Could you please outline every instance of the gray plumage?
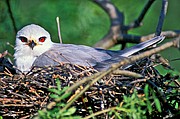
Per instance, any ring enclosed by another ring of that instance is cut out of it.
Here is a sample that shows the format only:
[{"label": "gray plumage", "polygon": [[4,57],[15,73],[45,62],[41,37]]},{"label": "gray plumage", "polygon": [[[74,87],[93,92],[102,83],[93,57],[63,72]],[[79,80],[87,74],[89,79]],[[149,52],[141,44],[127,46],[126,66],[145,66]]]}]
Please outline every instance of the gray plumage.
[{"label": "gray plumage", "polygon": [[68,44],[63,44],[53,43],[52,47],[49,50],[37,57],[33,64],[33,66],[37,66],[41,67],[46,66],[53,66],[58,65],[61,63],[68,63],[80,65],[89,67],[93,67],[98,70],[101,71],[106,69],[110,67],[113,63],[117,63],[118,62],[124,58],[128,57],[135,53],[139,51],[155,44],[163,40],[165,38],[162,36],[158,36],[152,39],[141,43],[134,46],[130,48],[125,49],[120,51],[114,51],[101,49],[89,47],[89,46],[78,45]]}]

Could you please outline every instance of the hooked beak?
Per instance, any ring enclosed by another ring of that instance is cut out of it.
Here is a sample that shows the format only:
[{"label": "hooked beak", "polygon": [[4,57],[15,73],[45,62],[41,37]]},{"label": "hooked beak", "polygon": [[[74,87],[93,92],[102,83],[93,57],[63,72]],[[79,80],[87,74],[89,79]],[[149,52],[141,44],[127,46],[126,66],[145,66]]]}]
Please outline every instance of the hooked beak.
[{"label": "hooked beak", "polygon": [[34,46],[38,45],[32,40],[28,45],[32,48],[33,51]]}]

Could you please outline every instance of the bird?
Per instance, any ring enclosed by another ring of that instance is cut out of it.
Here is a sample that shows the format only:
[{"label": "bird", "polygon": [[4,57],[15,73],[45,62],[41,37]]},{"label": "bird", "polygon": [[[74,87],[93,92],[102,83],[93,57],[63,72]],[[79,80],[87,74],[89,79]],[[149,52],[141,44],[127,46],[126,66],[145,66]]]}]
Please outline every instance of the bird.
[{"label": "bird", "polygon": [[161,41],[166,37],[162,36],[157,36],[151,39],[133,46],[129,48],[127,48],[123,50],[118,50],[116,51],[103,49],[99,48],[95,48],[88,46],[83,45],[67,44],[56,43],[52,42],[49,32],[39,25],[34,24],[30,24],[25,26],[17,32],[16,37],[14,58],[17,69],[23,73],[28,72],[35,66],[39,67],[50,66],[56,66],[61,64],[59,63],[67,63],[79,65],[88,67],[92,67],[98,71],[102,71],[107,69],[112,65],[110,64],[116,63],[123,59],[128,57],[140,51]]}]

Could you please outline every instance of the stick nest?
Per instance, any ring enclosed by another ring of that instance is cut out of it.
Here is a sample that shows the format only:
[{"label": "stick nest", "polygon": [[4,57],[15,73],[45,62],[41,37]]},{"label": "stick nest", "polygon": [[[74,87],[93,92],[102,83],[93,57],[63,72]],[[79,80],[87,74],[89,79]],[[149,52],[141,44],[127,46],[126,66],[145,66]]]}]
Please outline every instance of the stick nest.
[{"label": "stick nest", "polygon": [[[136,78],[128,76],[121,75],[117,73],[108,75],[101,79],[89,88],[73,105],[77,108],[76,115],[80,115],[83,117],[89,115],[89,106],[93,112],[95,112],[119,105],[122,101],[124,95],[128,96],[132,94],[136,88],[139,96],[143,96],[144,92],[143,90],[146,84],[149,84],[155,91],[157,96],[160,101],[163,113],[160,113],[154,110],[154,117],[160,115],[164,117],[171,114],[171,115],[176,114],[179,110],[174,108],[177,103],[179,107],[180,101],[179,93],[180,85],[178,80],[179,76],[172,76],[169,74],[163,76],[153,67],[151,59],[147,58],[137,62],[127,69],[140,74],[144,77],[140,78]],[[97,71],[92,68],[88,68],[76,65],[68,64],[61,64],[60,66],[52,67],[46,67],[42,68],[34,67],[27,75],[21,74],[12,74],[8,73],[8,71],[1,73],[0,78],[0,115],[4,117],[24,118],[28,118],[32,117],[37,114],[38,110],[45,108],[48,103],[53,100],[49,97],[50,93],[48,90],[48,88],[56,87],[55,79],[59,79],[61,83],[61,87],[70,86],[75,83],[81,80],[85,77],[90,76],[97,72]],[[79,89],[85,87],[85,84],[78,89],[74,91],[71,97],[76,94]],[[100,117],[104,117],[108,114],[104,114]],[[171,91],[175,89],[175,92]]]}]

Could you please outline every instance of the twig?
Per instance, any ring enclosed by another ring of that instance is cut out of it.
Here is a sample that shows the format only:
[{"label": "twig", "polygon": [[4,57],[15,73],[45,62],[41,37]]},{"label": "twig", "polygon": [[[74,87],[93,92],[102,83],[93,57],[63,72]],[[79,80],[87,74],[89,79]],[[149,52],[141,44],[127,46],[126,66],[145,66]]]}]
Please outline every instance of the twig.
[{"label": "twig", "polygon": [[133,77],[138,78],[144,77],[142,75],[131,71],[125,70],[118,70],[120,69],[116,70],[112,73],[115,75],[121,75]]},{"label": "twig", "polygon": [[128,26],[125,26],[126,31],[127,30],[131,30],[130,29],[138,27],[142,25],[142,23],[141,23],[144,17],[151,6],[154,2],[156,0],[148,0],[148,1],[144,7],[141,13],[137,19],[132,23]]},{"label": "twig", "polygon": [[19,107],[33,107],[35,105],[33,104],[15,104],[17,105],[11,104],[2,104],[4,105],[0,105],[0,107],[12,107],[10,106]]},{"label": "twig", "polygon": [[12,43],[7,42],[6,44],[10,46],[10,47],[14,49],[14,45],[10,44]]},{"label": "twig", "polygon": [[13,77],[13,73],[12,75],[11,71],[9,71],[9,70],[6,66],[5,69],[4,74],[9,75],[7,76]]},{"label": "twig", "polygon": [[146,82],[148,80],[144,78],[142,79],[138,79],[131,82],[129,83],[132,84],[133,84],[141,82]]},{"label": "twig", "polygon": [[162,0],[162,6],[160,15],[157,27],[156,29],[155,36],[157,36],[161,35],[162,27],[164,22],[164,18],[165,18],[167,12],[168,2],[167,0]]},{"label": "twig", "polygon": [[60,26],[59,17],[56,17],[56,19],[58,30],[58,36],[61,44],[62,44],[62,40],[61,35]]},{"label": "twig", "polygon": [[31,115],[27,115],[25,116],[18,119],[25,119],[30,118]]},{"label": "twig", "polygon": [[117,108],[115,107],[110,107],[112,108],[105,109],[101,111],[99,111],[90,115],[83,118],[84,119],[88,119],[96,116],[102,114],[106,113],[112,110],[115,110]]}]

